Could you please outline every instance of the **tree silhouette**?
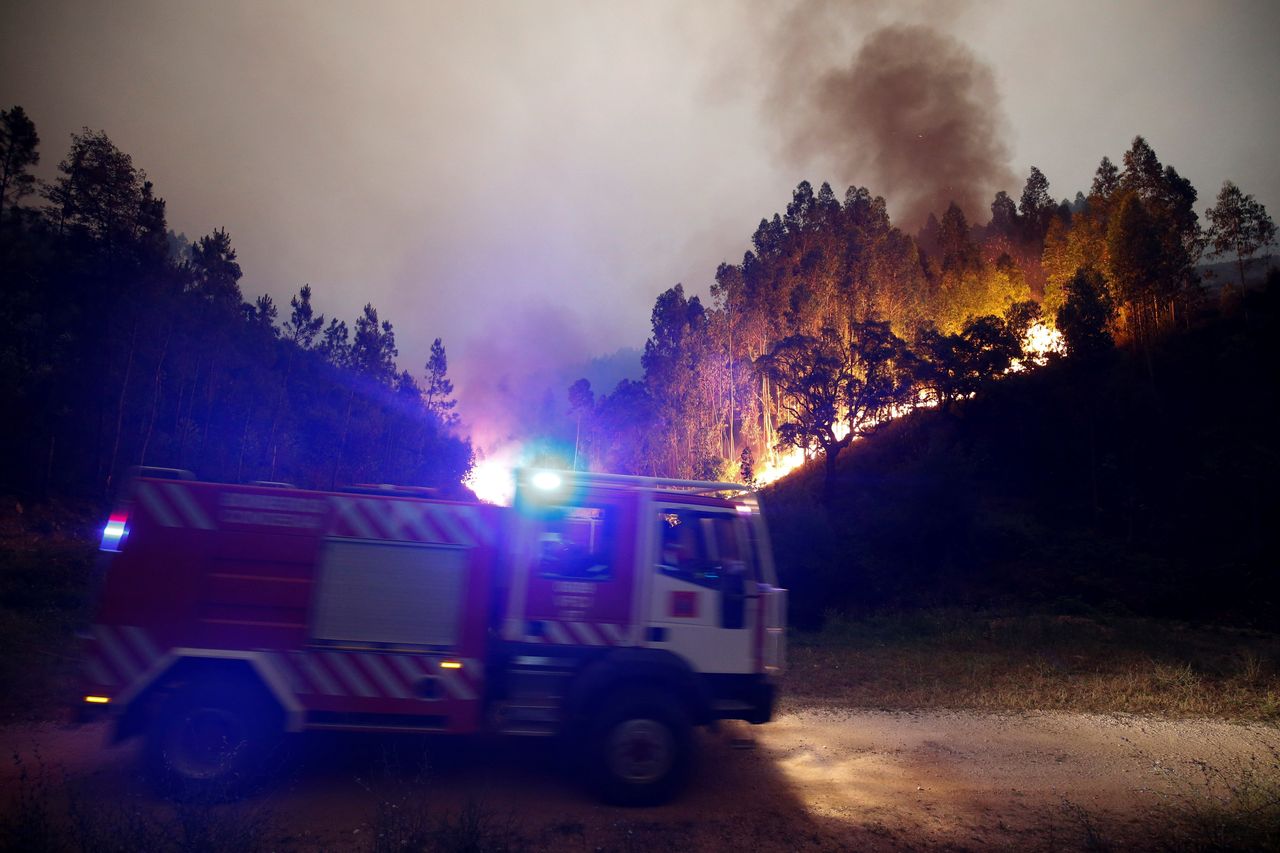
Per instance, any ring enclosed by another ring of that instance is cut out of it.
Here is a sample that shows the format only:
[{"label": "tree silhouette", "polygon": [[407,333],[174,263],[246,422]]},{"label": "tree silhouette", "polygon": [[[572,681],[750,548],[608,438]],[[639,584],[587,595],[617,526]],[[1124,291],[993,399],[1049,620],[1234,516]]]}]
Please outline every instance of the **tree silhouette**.
[{"label": "tree silhouette", "polygon": [[28,170],[39,163],[39,138],[35,127],[21,106],[14,106],[10,110],[0,111],[0,223],[3,222],[4,207],[15,207],[24,197],[32,192],[35,186],[35,178]]},{"label": "tree silhouette", "polygon": [[1228,253],[1234,253],[1236,257],[1240,289],[1244,289],[1246,266],[1258,251],[1268,246],[1275,240],[1277,229],[1263,205],[1256,201],[1252,195],[1245,194],[1232,182],[1228,180],[1223,185],[1218,195],[1216,205],[1205,212],[1211,225],[1205,234],[1214,255],[1221,256]]},{"label": "tree silhouette", "polygon": [[1091,267],[1082,267],[1067,285],[1065,299],[1056,316],[1056,326],[1063,336],[1068,355],[1075,358],[1088,358],[1111,349],[1114,343],[1108,328],[1114,310],[1108,295],[1105,282],[1100,274]]},{"label": "tree silhouette", "polygon": [[429,357],[425,365],[425,385],[421,390],[423,402],[428,412],[435,416],[441,425],[451,427],[459,423],[459,416],[454,410],[457,404],[453,398],[454,384],[447,376],[448,364],[446,351],[441,338],[435,338],[432,344]]}]

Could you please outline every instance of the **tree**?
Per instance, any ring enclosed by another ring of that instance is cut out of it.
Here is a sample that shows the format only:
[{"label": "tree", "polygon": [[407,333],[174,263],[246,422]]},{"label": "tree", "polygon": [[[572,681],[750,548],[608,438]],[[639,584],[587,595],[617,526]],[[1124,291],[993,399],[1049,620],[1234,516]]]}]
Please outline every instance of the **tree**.
[{"label": "tree", "polygon": [[1223,185],[1218,195],[1216,205],[1205,212],[1211,225],[1205,234],[1214,255],[1219,256],[1232,252],[1236,255],[1240,288],[1244,288],[1246,266],[1258,251],[1268,246],[1275,240],[1277,229],[1263,205],[1256,201],[1252,195],[1245,194],[1232,182],[1228,180]]},{"label": "tree", "polygon": [[45,197],[51,202],[59,233],[74,228],[114,252],[134,241],[139,220],[145,174],[133,166],[130,156],[119,150],[104,132],[84,128],[81,134],[72,134],[72,149],[58,167],[59,177],[45,189]]},{"label": "tree", "polygon": [[1082,267],[1067,285],[1065,300],[1056,315],[1056,326],[1063,336],[1068,355],[1074,358],[1090,357],[1110,349],[1114,343],[1108,328],[1114,310],[1101,274],[1090,267]]},{"label": "tree", "polygon": [[297,295],[290,299],[291,312],[290,317],[283,324],[284,337],[301,349],[306,350],[311,349],[324,326],[324,314],[315,315],[311,303],[311,288],[309,284],[304,284]]},{"label": "tree", "polygon": [[436,417],[443,426],[455,426],[459,421],[459,415],[453,411],[458,403],[452,397],[455,385],[447,376],[448,365],[446,351],[441,338],[435,338],[432,344],[429,357],[425,365],[425,384],[422,388],[422,399],[427,411]]},{"label": "tree", "polygon": [[263,294],[251,305],[245,303],[243,307],[246,319],[250,327],[271,339],[277,338],[278,332],[274,324],[278,316],[278,310],[269,294]]},{"label": "tree", "polygon": [[586,378],[580,378],[571,385],[568,391],[570,407],[570,414],[575,415],[575,441],[573,465],[573,470],[578,470],[582,429],[582,420],[584,416],[588,416],[593,412],[595,403],[594,395],[589,382]]},{"label": "tree", "polygon": [[904,342],[895,336],[886,322],[868,321],[851,327],[851,344],[846,346],[835,331],[827,327],[819,336],[793,335],[783,340],[760,361],[759,368],[769,375],[781,393],[781,408],[790,418],[778,428],[779,444],[808,451],[822,449],[825,465],[825,487],[830,498],[838,452],[910,402],[913,385],[910,355]]},{"label": "tree", "polygon": [[238,310],[243,298],[238,283],[243,274],[226,228],[218,228],[212,234],[201,237],[192,248],[189,267],[192,277],[191,289],[204,302],[219,309],[229,311]]},{"label": "tree", "polygon": [[348,328],[345,322],[332,317],[329,324],[325,329],[318,349],[327,362],[335,367],[346,368],[350,363],[351,351]]},{"label": "tree", "polygon": [[352,369],[383,386],[390,387],[396,374],[394,359],[398,355],[392,324],[388,321],[379,322],[377,311],[368,302],[355,322],[350,354]]},{"label": "tree", "polygon": [[1091,185],[1090,197],[1095,198],[1104,203],[1109,200],[1119,187],[1119,173],[1117,168],[1109,158],[1104,156],[1099,165]]},{"label": "tree", "polygon": [[793,446],[808,452],[820,448],[824,454],[827,488],[832,484],[837,454],[854,438],[847,428],[849,389],[854,377],[848,357],[838,335],[828,327],[821,336],[793,335],[782,340],[760,362],[760,368],[780,391],[782,409],[790,419],[778,427],[778,446]]},{"label": "tree", "polygon": [[21,106],[14,106],[10,110],[0,111],[0,221],[3,220],[4,206],[13,207],[34,190],[35,178],[28,170],[39,163],[39,138],[34,125]]},{"label": "tree", "polygon": [[1133,339],[1146,342],[1151,334],[1152,317],[1149,307],[1154,301],[1162,259],[1162,247],[1151,216],[1136,192],[1126,192],[1109,224],[1107,238],[1110,278],[1118,298],[1125,306],[1126,319]]},{"label": "tree", "polygon": [[992,217],[989,227],[993,232],[1010,238],[1014,237],[1019,223],[1017,207],[1005,191],[1001,190],[996,195],[991,206]]},{"label": "tree", "polygon": [[1052,215],[1057,206],[1048,192],[1049,181],[1037,167],[1032,166],[1020,198],[1019,212],[1027,232],[1027,240],[1038,241],[1042,238]]}]

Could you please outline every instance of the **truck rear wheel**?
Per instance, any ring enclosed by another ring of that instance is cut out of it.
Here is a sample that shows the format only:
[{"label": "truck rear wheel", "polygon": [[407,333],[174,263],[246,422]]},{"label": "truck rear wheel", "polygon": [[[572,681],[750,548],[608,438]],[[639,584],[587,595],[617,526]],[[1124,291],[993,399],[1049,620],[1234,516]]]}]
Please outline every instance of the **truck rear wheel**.
[{"label": "truck rear wheel", "polygon": [[265,775],[273,748],[279,744],[281,730],[279,709],[254,685],[238,679],[234,681],[189,685],[179,689],[163,703],[148,733],[145,755],[148,771],[163,793],[183,799],[226,799],[239,795]]},{"label": "truck rear wheel", "polygon": [[592,758],[595,768],[595,775],[606,800],[619,805],[638,806],[655,805],[666,801],[677,793],[687,774],[692,754],[692,727],[682,706],[671,697],[662,693],[631,689],[615,695],[607,702],[597,720],[592,741]]}]

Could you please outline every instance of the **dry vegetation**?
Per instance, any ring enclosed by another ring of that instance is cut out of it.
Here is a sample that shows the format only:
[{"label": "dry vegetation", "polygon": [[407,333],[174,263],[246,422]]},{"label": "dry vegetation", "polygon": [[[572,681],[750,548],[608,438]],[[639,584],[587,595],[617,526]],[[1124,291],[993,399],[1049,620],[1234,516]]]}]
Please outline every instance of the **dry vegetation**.
[{"label": "dry vegetation", "polygon": [[1280,721],[1280,637],[1255,631],[1199,626],[1147,619],[1040,615],[999,616],[940,610],[858,620],[831,619],[820,633],[794,633],[789,648],[789,669],[783,689],[784,702],[791,708],[819,704],[888,709],[953,708],[995,712],[1043,710],[1219,717],[1239,720]]}]

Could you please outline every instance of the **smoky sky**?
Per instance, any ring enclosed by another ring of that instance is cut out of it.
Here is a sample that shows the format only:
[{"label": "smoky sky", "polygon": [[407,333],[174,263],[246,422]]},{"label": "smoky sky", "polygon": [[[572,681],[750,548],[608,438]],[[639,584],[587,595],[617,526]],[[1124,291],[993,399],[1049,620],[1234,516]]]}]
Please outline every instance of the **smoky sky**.
[{"label": "smoky sky", "polygon": [[894,24],[870,32],[847,67],[827,70],[804,82],[804,88],[776,99],[793,105],[790,143],[801,162],[830,161],[843,165],[843,173],[862,176],[876,192],[894,200],[898,222],[914,232],[932,212],[939,214],[953,201],[972,219],[979,217],[997,189],[1009,187],[1017,181],[1011,169],[1005,119],[991,69],[957,39],[921,24]]},{"label": "smoky sky", "polygon": [[225,226],[239,254],[246,297],[269,293],[284,310],[301,285],[311,283],[317,310],[351,322],[366,301],[396,325],[401,367],[420,375],[433,338],[444,338],[465,419],[497,411],[519,420],[522,404],[509,390],[561,379],[552,370],[644,341],[655,297],[676,282],[705,297],[718,261],[739,261],[759,220],[784,208],[799,180],[864,185],[887,198],[894,219],[910,228],[921,211],[954,197],[980,220],[996,188],[1016,193],[1031,164],[1045,171],[1057,199],[1085,189],[1102,154],[1117,160],[1136,133],[1199,188],[1201,212],[1228,177],[1280,215],[1280,181],[1273,143],[1280,135],[1279,5],[1272,2],[997,2],[993,3],[843,2],[492,0],[467,4],[404,0],[382,2],[123,0],[106,3],[14,0],[0,5],[0,106],[23,105],[41,133],[41,176],[49,177],[81,126],[103,130],[146,171],[168,203],[169,226],[193,239]]}]

